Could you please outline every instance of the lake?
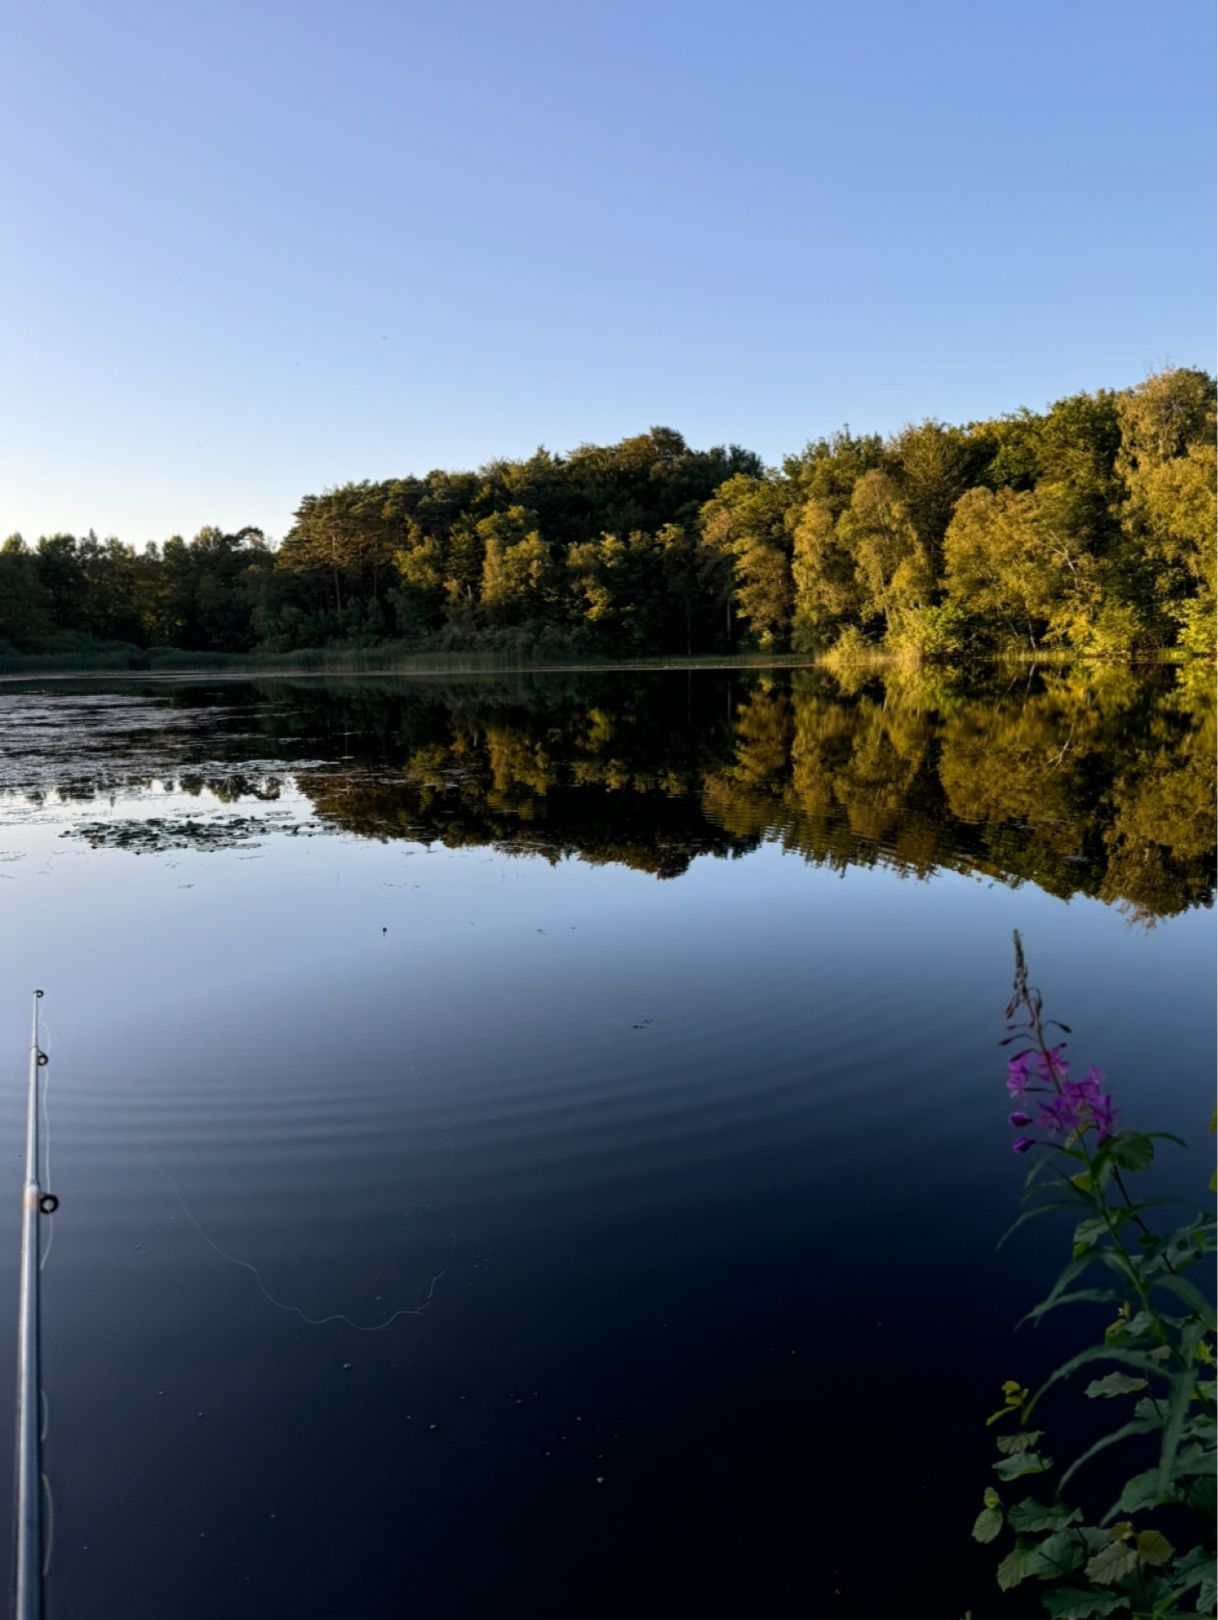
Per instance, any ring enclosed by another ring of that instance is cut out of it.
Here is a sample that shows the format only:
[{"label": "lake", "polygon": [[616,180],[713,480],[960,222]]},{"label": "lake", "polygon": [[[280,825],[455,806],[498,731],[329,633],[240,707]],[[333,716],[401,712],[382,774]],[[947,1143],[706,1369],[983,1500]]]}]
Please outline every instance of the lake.
[{"label": "lake", "polygon": [[995,1612],[994,1554],[968,1540],[994,1452],[984,1421],[1007,1377],[1032,1383],[1091,1331],[1086,1316],[1013,1332],[1063,1260],[1063,1234],[1037,1222],[996,1254],[1027,1166],[1011,1155],[1001,1033],[1017,928],[1051,1013],[1072,1024],[1074,1056],[1105,1068],[1126,1121],[1195,1143],[1157,1171],[1166,1191],[1204,1193],[1214,1063],[1214,715],[1206,685],[1172,671],[1022,669],[976,678],[757,670],[389,679],[34,681],[0,686],[0,1118],[10,1217],[0,1230],[0,1379],[12,1388],[29,991],[44,988],[51,1185],[62,1202],[42,1283],[47,1465],[55,1506],[48,1614],[162,1620],[363,1614],[413,1617],[900,1613],[914,1592],[943,1620]]}]

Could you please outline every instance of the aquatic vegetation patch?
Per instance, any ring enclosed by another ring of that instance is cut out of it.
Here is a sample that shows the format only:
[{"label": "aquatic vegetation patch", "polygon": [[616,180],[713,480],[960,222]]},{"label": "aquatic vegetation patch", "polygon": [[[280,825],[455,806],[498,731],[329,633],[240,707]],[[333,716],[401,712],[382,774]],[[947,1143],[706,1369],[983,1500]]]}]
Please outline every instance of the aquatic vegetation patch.
[{"label": "aquatic vegetation patch", "polygon": [[82,839],[95,848],[123,849],[136,854],[160,853],[178,850],[213,851],[240,847],[258,847],[266,834],[272,832],[292,836],[313,836],[325,830],[318,823],[296,820],[286,813],[258,817],[239,815],[212,817],[151,817],[138,820],[126,819],[84,822],[65,830],[60,836]]}]

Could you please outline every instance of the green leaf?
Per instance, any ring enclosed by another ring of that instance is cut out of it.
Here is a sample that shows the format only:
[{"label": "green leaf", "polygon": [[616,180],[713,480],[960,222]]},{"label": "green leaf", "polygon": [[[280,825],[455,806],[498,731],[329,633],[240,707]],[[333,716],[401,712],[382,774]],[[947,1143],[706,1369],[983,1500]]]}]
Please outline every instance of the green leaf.
[{"label": "green leaf", "polygon": [[1037,1403],[1054,1384],[1069,1376],[1080,1367],[1091,1361],[1104,1359],[1116,1361],[1142,1370],[1146,1370],[1165,1378],[1171,1375],[1146,1353],[1126,1349],[1113,1344],[1105,1344],[1090,1347],[1080,1352],[1056,1369],[1024,1407],[1024,1415],[1029,1416]]},{"label": "green leaf", "polygon": [[1039,1573],[1043,1566],[1039,1548],[1035,1543],[1019,1542],[1016,1546],[999,1565],[996,1572],[998,1585],[1004,1591],[1012,1589],[1028,1577]]},{"label": "green leaf", "polygon": [[1078,1259],[1098,1242],[1103,1237],[1107,1235],[1109,1230],[1107,1221],[1103,1218],[1093,1217],[1077,1223],[1073,1236],[1073,1258]]},{"label": "green leaf", "polygon": [[[1120,1279],[1119,1286],[1123,1293],[1127,1293],[1129,1286],[1128,1262],[1124,1256],[1110,1248],[1100,1248],[1091,1252],[1097,1261]],[[1138,1257],[1134,1256],[1131,1261],[1135,1268],[1142,1269]]]},{"label": "green leaf", "polygon": [[1201,1322],[1212,1333],[1218,1325],[1213,1304],[1187,1279],[1178,1275],[1157,1276],[1151,1286],[1169,1291],[1186,1302]]},{"label": "green leaf", "polygon": [[987,1543],[995,1539],[1000,1533],[1004,1524],[1004,1516],[1000,1507],[987,1507],[978,1514],[971,1532],[973,1539],[981,1543]]},{"label": "green leaf", "polygon": [[1154,1261],[1158,1270],[1166,1270],[1169,1265],[1178,1269],[1196,1263],[1198,1257],[1213,1251],[1213,1228],[1211,1222],[1203,1221],[1188,1227],[1179,1228],[1156,1239],[1150,1243],[1144,1243],[1143,1266],[1149,1268]]},{"label": "green leaf", "polygon": [[1041,1203],[1025,1211],[1008,1227],[996,1245],[996,1251],[1001,1249],[1012,1235],[1027,1222],[1041,1215],[1065,1209],[1077,1209],[1081,1200],[1073,1198],[1067,1198]]},{"label": "green leaf", "polygon": [[1042,1593],[1042,1601],[1052,1620],[1101,1620],[1116,1610],[1127,1606],[1128,1600],[1126,1594],[1099,1592],[1071,1586],[1052,1588]]},{"label": "green leaf", "polygon": [[1039,1579],[1054,1579],[1070,1573],[1081,1565],[1086,1559],[1085,1547],[1078,1535],[1068,1530],[1061,1530],[1051,1535],[1041,1543],[1039,1549],[1046,1568],[1037,1572]]},{"label": "green leaf", "polygon": [[1106,1155],[1116,1167],[1132,1172],[1144,1170],[1152,1163],[1154,1156],[1154,1144],[1149,1136],[1129,1130],[1122,1130],[1109,1138],[1106,1144]]},{"label": "green leaf", "polygon": [[1185,1429],[1201,1430],[1202,1442],[1180,1447],[1173,1465],[1173,1479],[1213,1472],[1215,1463],[1213,1424],[1211,1419],[1201,1418]]},{"label": "green leaf", "polygon": [[1150,1529],[1138,1533],[1135,1544],[1139,1561],[1153,1567],[1158,1567],[1168,1562],[1174,1555],[1175,1550],[1171,1543],[1158,1530]]},{"label": "green leaf", "polygon": [[[1078,1529],[1091,1554],[1097,1553],[1107,1547],[1112,1539],[1128,1540],[1128,1525],[1125,1523],[1119,1526],[1108,1528],[1083,1525]],[[1115,1534],[1119,1529],[1120,1535]]]},{"label": "green leaf", "polygon": [[1023,1197],[1027,1196],[1034,1183],[1043,1175],[1047,1174],[1052,1169],[1057,1170],[1056,1159],[1063,1157],[1073,1159],[1081,1163],[1085,1163],[1084,1155],[1077,1149],[1068,1147],[1063,1144],[1057,1147],[1052,1156],[1047,1155],[1033,1162],[1025,1177]]},{"label": "green leaf", "polygon": [[1087,1269],[1092,1262],[1093,1256],[1088,1254],[1068,1262],[1061,1270],[1050,1292],[1028,1315],[1029,1317],[1042,1311],[1049,1306],[1066,1291],[1070,1284]]},{"label": "green leaf", "polygon": [[1031,1451],[1026,1451],[1002,1458],[992,1466],[1001,1480],[1008,1481],[1028,1475],[1047,1472],[1052,1466],[1052,1459],[1046,1459]]},{"label": "green leaf", "polygon": [[1122,1513],[1134,1513],[1158,1506],[1162,1498],[1158,1483],[1158,1467],[1134,1475],[1127,1481],[1117,1501],[1104,1515],[1105,1522]]},{"label": "green leaf", "polygon": [[1115,1371],[1097,1380],[1092,1381],[1086,1388],[1084,1392],[1088,1398],[1108,1397],[1140,1391],[1147,1387],[1147,1380],[1143,1378],[1132,1378],[1125,1374]]},{"label": "green leaf", "polygon": [[1030,1450],[1042,1436],[1045,1431],[1037,1430],[1033,1431],[1021,1430],[1013,1434],[998,1437],[996,1443],[1000,1452],[1011,1455]]},{"label": "green leaf", "polygon": [[[1161,1494],[1166,1494],[1173,1475],[1173,1467],[1180,1444],[1195,1380],[1190,1368],[1173,1378],[1164,1425],[1159,1465],[1159,1485]],[[1198,1324],[1196,1335],[1187,1327],[1182,1337],[1182,1344],[1187,1360],[1191,1360],[1191,1354],[1201,1330]]]},{"label": "green leaf", "polygon": [[1115,1540],[1088,1561],[1085,1573],[1089,1579],[1105,1585],[1112,1584],[1122,1579],[1136,1568],[1138,1560],[1136,1547],[1123,1540]]},{"label": "green leaf", "polygon": [[1050,1311],[1066,1304],[1088,1302],[1110,1302],[1118,1300],[1122,1297],[1117,1290],[1103,1288],[1089,1288],[1052,1295],[1033,1308],[1017,1323],[1017,1327],[1030,1320],[1037,1321]]},{"label": "green leaf", "polygon": [[1063,1475],[1060,1483],[1063,1487],[1076,1471],[1102,1450],[1125,1439],[1152,1432],[1160,1426],[1157,1419],[1152,1422],[1133,1421],[1097,1441],[1072,1463]]},{"label": "green leaf", "polygon": [[1001,1499],[997,1491],[993,1487],[987,1486],[984,1491],[983,1496],[984,1505],[987,1507],[997,1507],[1001,1505]]},{"label": "green leaf", "polygon": [[1133,1316],[1127,1324],[1126,1330],[1130,1340],[1147,1333],[1151,1325],[1152,1319],[1147,1311],[1139,1309]]},{"label": "green leaf", "polygon": [[1201,1584],[1198,1596],[1197,1607],[1198,1614],[1208,1616],[1212,1615],[1218,1602],[1218,1573],[1209,1573]]},{"label": "green leaf", "polygon": [[1081,1516],[1078,1509],[1070,1509],[1060,1503],[1043,1505],[1029,1498],[1011,1507],[1008,1513],[1008,1521],[1012,1529],[1018,1533],[1027,1533],[1045,1530],[1060,1530],[1075,1522]]},{"label": "green leaf", "polygon": [[1172,1480],[1205,1475],[1213,1476],[1215,1467],[1215,1454],[1212,1433],[1207,1444],[1194,1444],[1180,1448],[1172,1464]]},{"label": "green leaf", "polygon": [[1213,1470],[1213,1459],[1211,1454],[1209,1470],[1179,1487],[1181,1498],[1189,1508],[1205,1521],[1212,1524],[1218,1517],[1218,1481]]},{"label": "green leaf", "polygon": [[1201,1585],[1208,1579],[1212,1579],[1215,1571],[1214,1557],[1201,1547],[1196,1547],[1179,1559],[1166,1578],[1168,1583],[1168,1594],[1174,1601],[1194,1587]]}]

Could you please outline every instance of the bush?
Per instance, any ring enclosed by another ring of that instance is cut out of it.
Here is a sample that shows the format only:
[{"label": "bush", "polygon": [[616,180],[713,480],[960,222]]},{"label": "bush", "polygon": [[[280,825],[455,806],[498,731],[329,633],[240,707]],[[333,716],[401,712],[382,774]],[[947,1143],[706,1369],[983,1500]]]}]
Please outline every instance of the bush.
[{"label": "bush", "polygon": [[957,601],[946,601],[938,605],[903,610],[891,619],[886,644],[899,654],[932,660],[949,660],[963,656],[971,651],[974,643],[974,626],[971,616]]},{"label": "bush", "polygon": [[1184,603],[1176,615],[1180,627],[1177,638],[1177,646],[1189,657],[1213,657],[1218,639],[1218,625],[1213,601],[1197,598]]}]

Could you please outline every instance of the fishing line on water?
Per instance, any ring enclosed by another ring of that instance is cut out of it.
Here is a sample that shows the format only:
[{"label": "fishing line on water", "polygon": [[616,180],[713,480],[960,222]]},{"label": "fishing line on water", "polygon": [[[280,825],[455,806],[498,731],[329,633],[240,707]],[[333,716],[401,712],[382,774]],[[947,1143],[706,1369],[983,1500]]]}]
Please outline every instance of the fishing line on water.
[{"label": "fishing line on water", "polygon": [[[299,1306],[279,1299],[267,1287],[257,1266],[229,1252],[212,1237],[186,1203],[173,1177],[167,1171],[161,1170],[184,1214],[209,1248],[224,1261],[250,1273],[266,1301],[277,1309],[297,1317],[308,1326],[320,1328],[339,1321],[355,1332],[374,1333],[385,1331],[401,1318],[423,1315],[432,1304],[439,1284],[449,1269],[448,1264],[433,1275],[421,1304],[396,1309],[377,1323],[360,1323],[340,1311],[316,1318]],[[41,1078],[42,1162],[38,1170],[41,1187],[45,1192],[51,1184],[51,1150],[49,1104],[49,1075],[43,1074]],[[42,1570],[43,1579],[49,1575],[54,1545],[54,1496],[49,1476],[42,1471],[40,1481],[44,1498],[46,1529]],[[48,1069],[52,1045],[58,1045],[51,1022],[44,1016],[40,1023],[40,1049],[45,1052]],[[40,1387],[41,1417],[40,1440],[45,1442],[49,1427],[49,1402],[45,1389]],[[48,1220],[48,1236],[39,1258],[39,1272],[45,1269],[54,1238],[54,1223]],[[448,1168],[451,1172],[453,1161],[452,1135],[445,1133],[448,1149]],[[452,1251],[455,1255],[457,1238],[455,1230],[452,1235]]]},{"label": "fishing line on water", "polygon": [[[296,1316],[308,1326],[320,1327],[339,1321],[356,1332],[368,1333],[384,1331],[401,1318],[422,1315],[433,1303],[437,1287],[449,1269],[448,1264],[431,1277],[424,1299],[418,1305],[397,1308],[382,1320],[374,1323],[360,1323],[341,1311],[315,1318],[300,1306],[278,1299],[267,1286],[258,1267],[223,1248],[210,1234],[187,1204],[174,1178],[162,1169],[162,1175],[169,1184],[182,1211],[203,1240],[221,1259],[251,1274],[264,1298],[277,1309]],[[40,1178],[44,1189],[50,1186],[51,1162],[48,1099],[48,1076],[42,1076],[43,1162]],[[46,1246],[40,1257],[40,1270],[45,1267],[53,1243],[54,1223],[48,1222],[49,1231]],[[44,1016],[40,1022],[48,1037],[45,1048],[49,1059],[54,1031],[50,1020]],[[453,1144],[451,1134],[444,1134],[448,1150],[448,1171],[453,1169]],[[44,1409],[43,1435],[45,1439],[48,1406],[43,1391]],[[452,1236],[452,1253],[456,1253],[456,1232]]]},{"label": "fishing line on water", "polygon": [[[320,1317],[312,1317],[299,1306],[277,1299],[266,1286],[257,1266],[230,1253],[212,1238],[186,1203],[173,1177],[163,1169],[162,1174],[172,1189],[183,1212],[207,1245],[223,1260],[248,1272],[253,1276],[264,1298],[277,1309],[296,1316],[310,1326],[319,1327],[340,1321],[356,1332],[369,1333],[384,1331],[400,1318],[422,1315],[432,1303],[437,1286],[448,1270],[447,1265],[432,1277],[425,1298],[420,1305],[398,1308],[380,1322],[369,1324],[356,1322],[344,1313],[338,1312]],[[453,1252],[457,1244],[455,1231],[453,1237]]]}]

